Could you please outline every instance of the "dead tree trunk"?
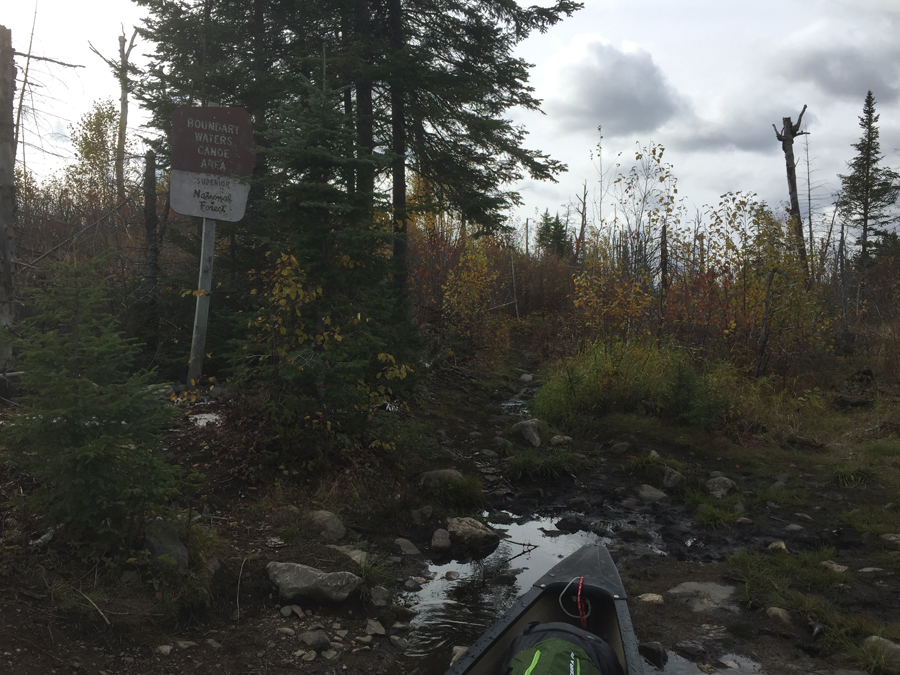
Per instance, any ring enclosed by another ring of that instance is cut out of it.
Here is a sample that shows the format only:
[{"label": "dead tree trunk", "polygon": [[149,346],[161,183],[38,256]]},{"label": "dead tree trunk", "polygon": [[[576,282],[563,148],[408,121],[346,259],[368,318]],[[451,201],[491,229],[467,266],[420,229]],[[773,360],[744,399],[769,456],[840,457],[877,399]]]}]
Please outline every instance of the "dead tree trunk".
[{"label": "dead tree trunk", "polygon": [[118,37],[119,47],[119,60],[115,61],[103,57],[97,49],[90,45],[91,50],[108,64],[119,81],[120,87],[120,109],[115,162],[115,172],[117,195],[117,201],[122,202],[125,198],[124,173],[124,160],[128,113],[128,96],[130,89],[130,82],[128,76],[130,64],[129,60],[137,33],[137,29],[135,29],[126,49],[126,38],[124,32]]},{"label": "dead tree trunk", "polygon": [[579,234],[576,240],[574,250],[573,264],[577,266],[581,256],[584,243],[587,221],[587,210],[586,206],[587,194],[586,180],[583,186],[583,192],[582,196],[576,196],[580,207],[576,207],[576,211],[580,217],[580,227]]},{"label": "dead tree trunk", "polygon": [[[14,54],[11,39],[11,31],[4,26],[0,26],[0,327],[7,328],[11,326],[14,318],[15,285],[14,228],[15,194],[14,169],[16,148],[14,120],[13,116],[15,80]],[[0,369],[5,370],[12,364],[12,346],[0,341]]]},{"label": "dead tree trunk", "polygon": [[808,281],[810,279],[806,248],[798,195],[796,172],[796,165],[793,152],[793,141],[795,137],[809,133],[800,130],[801,121],[807,107],[805,104],[797,120],[797,123],[793,124],[790,117],[783,118],[783,126],[781,132],[773,125],[777,140],[781,142],[785,157],[788,184],[790,199],[790,219],[796,242],[797,250],[803,270]]}]

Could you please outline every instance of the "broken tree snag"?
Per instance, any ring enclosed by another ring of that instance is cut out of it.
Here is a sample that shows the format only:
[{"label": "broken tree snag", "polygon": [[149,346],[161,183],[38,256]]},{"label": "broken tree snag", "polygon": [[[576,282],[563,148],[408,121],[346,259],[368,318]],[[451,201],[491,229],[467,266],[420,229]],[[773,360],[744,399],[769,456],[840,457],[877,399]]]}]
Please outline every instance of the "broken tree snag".
[{"label": "broken tree snag", "polygon": [[781,142],[785,157],[790,201],[790,212],[791,226],[794,232],[796,244],[802,267],[807,279],[809,279],[809,272],[805,242],[797,189],[796,168],[793,151],[793,141],[795,137],[809,133],[805,131],[800,131],[801,121],[807,107],[805,104],[796,123],[792,123],[791,117],[783,117],[783,126],[780,133],[773,123],[777,140]]}]

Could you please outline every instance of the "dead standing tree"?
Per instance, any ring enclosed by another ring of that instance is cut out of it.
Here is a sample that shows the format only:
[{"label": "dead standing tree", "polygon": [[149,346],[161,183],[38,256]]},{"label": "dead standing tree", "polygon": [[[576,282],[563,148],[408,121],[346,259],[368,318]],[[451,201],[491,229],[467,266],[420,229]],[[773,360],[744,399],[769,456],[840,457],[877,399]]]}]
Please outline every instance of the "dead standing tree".
[{"label": "dead standing tree", "polygon": [[[12,48],[11,31],[4,26],[0,26],[0,327],[9,328],[12,324],[14,316],[15,286],[14,228],[15,196],[14,166],[15,162],[15,136],[13,116],[15,77],[14,52]],[[10,344],[0,342],[0,368],[5,370],[11,362],[12,352]]]},{"label": "dead standing tree", "polygon": [[804,105],[796,123],[792,123],[791,117],[783,117],[783,126],[780,133],[773,123],[777,140],[781,142],[785,157],[790,200],[790,218],[802,267],[808,283],[810,278],[808,263],[797,188],[796,167],[793,150],[793,141],[795,137],[809,133],[800,129],[803,115],[808,106]]}]

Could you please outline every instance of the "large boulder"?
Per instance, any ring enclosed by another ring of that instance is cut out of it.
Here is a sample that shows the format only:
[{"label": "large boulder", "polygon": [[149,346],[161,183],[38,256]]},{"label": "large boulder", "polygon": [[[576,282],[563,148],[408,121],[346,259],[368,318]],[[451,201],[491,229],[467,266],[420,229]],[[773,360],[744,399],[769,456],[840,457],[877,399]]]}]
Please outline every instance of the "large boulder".
[{"label": "large boulder", "polygon": [[330,541],[337,541],[343,538],[346,534],[346,529],[339,517],[330,511],[322,510],[309,512],[305,517],[304,521],[310,528],[314,535]]},{"label": "large boulder", "polygon": [[180,540],[177,529],[173,524],[162,520],[153,520],[146,526],[144,545],[145,549],[149,551],[151,560],[158,563],[164,555],[174,561],[178,568],[184,569],[188,567],[189,557],[187,548]]},{"label": "large boulder", "polygon": [[883,657],[883,669],[887,672],[896,672],[900,671],[900,645],[879,636],[873,635],[863,640],[863,647],[868,650],[878,652],[879,655]]},{"label": "large boulder", "polygon": [[735,482],[724,476],[718,476],[710,479],[706,482],[706,489],[709,494],[717,498],[722,498],[727,495],[730,491],[736,487]]},{"label": "large boulder", "polygon": [[500,537],[494,530],[477,520],[469,517],[449,518],[447,528],[454,548],[464,553],[482,553],[489,552],[495,549],[499,543]]},{"label": "large boulder", "polygon": [[312,567],[296,563],[286,563],[272,561],[266,567],[271,582],[278,587],[281,597],[285,599],[291,599],[301,597],[330,602],[342,602],[359,587],[362,579],[350,572],[335,572],[327,573]]},{"label": "large boulder", "polygon": [[456,483],[464,481],[464,477],[462,473],[455,469],[440,469],[421,473],[418,479],[419,485],[427,490],[439,489],[448,484]]},{"label": "large boulder", "polygon": [[512,433],[517,433],[526,441],[530,443],[535,447],[540,447],[542,442],[540,430],[541,421],[537,419],[529,419],[516,423],[511,429]]}]

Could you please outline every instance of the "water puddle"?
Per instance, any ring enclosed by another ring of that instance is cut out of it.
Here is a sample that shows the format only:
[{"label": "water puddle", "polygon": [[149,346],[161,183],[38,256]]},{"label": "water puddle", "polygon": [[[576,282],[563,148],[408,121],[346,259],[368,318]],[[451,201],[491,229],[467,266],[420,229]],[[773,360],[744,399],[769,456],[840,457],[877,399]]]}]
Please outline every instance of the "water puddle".
[{"label": "water puddle", "polygon": [[407,675],[442,675],[448,667],[454,645],[470,645],[488,628],[538,579],[561,560],[588,543],[599,541],[610,542],[590,532],[561,533],[553,526],[557,519],[540,518],[521,524],[516,523],[495,526],[506,531],[507,537],[492,554],[483,560],[464,563],[453,562],[430,566],[431,580],[424,584],[422,590],[406,596],[418,613],[411,622],[408,646],[399,662]]},{"label": "water puddle", "polygon": [[[610,513],[608,518],[590,522],[590,531],[563,532],[556,528],[558,517],[491,525],[506,532],[506,537],[492,554],[483,560],[430,565],[426,580],[420,591],[405,594],[407,601],[418,613],[412,620],[404,654],[397,660],[404,674],[411,675],[443,675],[449,665],[454,646],[471,644],[505,612],[536,581],[561,560],[588,543],[601,542],[613,552],[628,557],[647,553],[667,555],[662,542],[656,534],[652,517],[639,513],[618,514]],[[742,656],[727,654],[714,664],[716,675],[763,674],[758,664]],[[665,670],[659,672],[645,662],[646,673],[661,672],[670,675],[709,675],[692,662],[674,653],[670,653]],[[642,532],[640,541],[629,540],[628,533]]]}]

